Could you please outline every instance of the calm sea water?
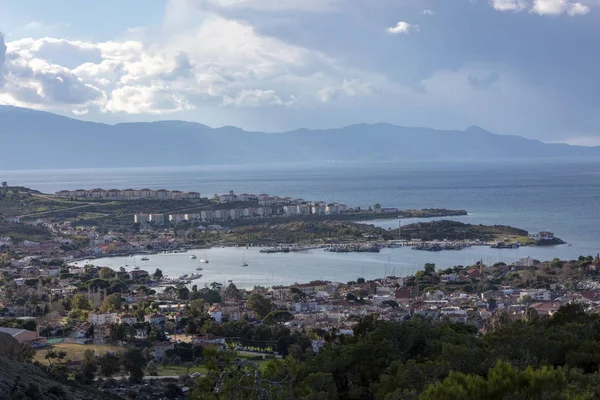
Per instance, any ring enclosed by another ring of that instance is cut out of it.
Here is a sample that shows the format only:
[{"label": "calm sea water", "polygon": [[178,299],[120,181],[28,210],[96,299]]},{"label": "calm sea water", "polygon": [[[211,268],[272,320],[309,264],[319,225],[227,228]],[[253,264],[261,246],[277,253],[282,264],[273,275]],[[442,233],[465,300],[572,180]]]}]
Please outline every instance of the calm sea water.
[{"label": "calm sea water", "polygon": [[[596,254],[600,249],[600,162],[546,162],[532,164],[511,162],[463,163],[342,163],[166,168],[55,170],[37,171],[0,171],[0,179],[46,192],[67,189],[102,187],[107,188],[146,187],[198,191],[206,195],[234,190],[238,192],[265,193],[316,200],[344,202],[350,206],[367,206],[379,203],[387,207],[412,208],[465,208],[471,215],[457,219],[472,223],[511,225],[531,231],[550,230],[572,245],[547,248],[524,248],[512,250],[499,250],[477,247],[457,252],[430,253],[400,249],[387,250],[377,255],[342,255],[314,252],[290,255],[260,255],[249,250],[248,257],[255,257],[251,267],[240,271],[238,249],[215,249],[215,260],[222,258],[222,265],[215,264],[215,273],[223,274],[222,279],[241,280],[249,285],[256,283],[302,281],[314,278],[349,280],[361,275],[378,276],[385,273],[386,265],[396,265],[396,273],[410,272],[429,260],[442,265],[462,264],[481,259],[510,261],[529,255],[544,259],[556,257],[575,258],[582,254]],[[165,256],[159,256],[164,271],[172,266],[173,273],[189,273],[189,257]],[[397,220],[373,222],[384,227],[397,227]]]}]

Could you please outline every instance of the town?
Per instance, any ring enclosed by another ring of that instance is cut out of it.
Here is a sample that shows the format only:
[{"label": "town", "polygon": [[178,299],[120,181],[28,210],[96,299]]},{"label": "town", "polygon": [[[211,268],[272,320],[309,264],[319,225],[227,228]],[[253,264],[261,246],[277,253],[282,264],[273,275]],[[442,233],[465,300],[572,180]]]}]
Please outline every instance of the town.
[{"label": "town", "polygon": [[[217,209],[185,214],[134,213],[134,229],[102,231],[95,226],[86,226],[85,219],[60,218],[60,209],[49,218],[38,214],[18,220],[13,217],[1,217],[6,236],[0,239],[0,332],[12,336],[25,356],[57,380],[96,385],[104,391],[120,396],[153,378],[153,392],[174,390],[174,398],[184,398],[194,388],[193,379],[219,375],[215,365],[228,364],[261,370],[285,361],[307,362],[331,346],[339,346],[362,332],[366,320],[392,324],[417,319],[439,326],[466,326],[484,335],[507,323],[554,316],[563,307],[575,304],[587,311],[600,311],[600,256],[582,256],[575,260],[538,260],[528,257],[513,263],[460,265],[441,269],[429,263],[413,275],[367,279],[359,276],[348,282],[317,280],[243,289],[230,282],[195,283],[199,273],[177,279],[168,278],[163,270],[112,268],[95,264],[94,257],[147,253],[162,251],[178,252],[189,246],[236,243],[259,243],[262,237],[266,243],[280,247],[265,248],[264,253],[296,250],[290,243],[303,242],[291,235],[296,228],[301,239],[308,231],[314,245],[314,222],[295,221],[271,225],[265,230],[256,230],[262,215],[249,210],[277,209],[282,218],[319,214],[335,216],[351,212],[345,205],[259,195],[229,194],[215,196],[210,206]],[[466,237],[487,244],[499,235],[519,236],[526,240],[554,240],[551,232],[529,233],[515,228],[475,226],[443,221],[406,226],[404,242],[398,235],[402,233],[350,222],[333,220],[320,223],[321,240],[331,252],[375,251],[374,243],[395,243],[420,246],[414,235],[427,235],[440,229],[454,240]],[[27,201],[45,200],[45,196],[17,188],[3,191],[5,200],[17,194],[23,208]],[[68,196],[67,211],[74,197],[107,196],[110,191],[91,191],[58,192],[55,197]],[[225,224],[237,219],[252,218],[250,225],[224,229],[214,221]],[[190,193],[179,192],[174,199],[169,191],[163,195],[176,202],[190,201]],[[257,207],[233,208],[219,208],[247,203]],[[373,206],[370,213],[383,213],[381,206]],[[433,214],[453,211],[425,210]]]}]

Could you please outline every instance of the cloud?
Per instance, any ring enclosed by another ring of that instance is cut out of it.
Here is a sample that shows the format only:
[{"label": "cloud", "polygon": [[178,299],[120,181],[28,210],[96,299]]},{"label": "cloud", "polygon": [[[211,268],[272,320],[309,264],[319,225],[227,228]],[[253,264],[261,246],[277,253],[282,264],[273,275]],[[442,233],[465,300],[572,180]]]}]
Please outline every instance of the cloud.
[{"label": "cloud", "polygon": [[571,16],[584,15],[590,12],[589,7],[579,2],[572,2],[568,0],[534,0],[534,4],[530,11],[540,15],[554,15],[567,14]]},{"label": "cloud", "polygon": [[223,106],[228,106],[233,105],[237,107],[252,107],[275,106],[290,106],[295,103],[296,100],[294,96],[290,96],[289,101],[284,101],[278,96],[274,90],[262,90],[256,89],[254,90],[243,90],[234,97],[225,96],[222,103]]},{"label": "cloud", "polygon": [[344,0],[255,0],[197,0],[192,3],[201,9],[209,10],[222,9],[251,9],[263,11],[274,11],[278,12],[285,11],[320,12],[327,12],[335,10],[338,5],[344,1]]},{"label": "cloud", "polygon": [[513,11],[517,12],[522,11],[528,8],[528,3],[524,0],[490,0],[490,3],[495,10],[500,11]]},{"label": "cloud", "polygon": [[386,86],[385,79],[339,63],[321,53],[271,37],[262,35],[247,23],[211,16],[193,31],[170,36],[167,40],[147,46],[140,40],[97,42],[75,41],[51,38],[15,40],[7,44],[7,85],[0,92],[0,98],[12,104],[73,113],[90,112],[157,115],[210,107],[270,108],[274,106],[285,107],[314,107],[325,99],[368,96],[375,92],[375,85]]},{"label": "cloud", "polygon": [[389,34],[395,35],[402,34],[409,34],[411,30],[419,30],[419,26],[410,24],[407,22],[403,21],[400,21],[394,26],[386,29]]},{"label": "cloud", "polygon": [[422,14],[425,15],[433,15],[436,13],[432,10],[430,9],[427,9],[423,10]]},{"label": "cloud", "polygon": [[165,114],[195,109],[183,96],[173,91],[167,86],[155,85],[157,86],[127,86],[116,89],[112,92],[110,100],[106,104],[105,110],[113,112],[124,112],[130,114],[137,114],[141,113],[154,114]]},{"label": "cloud", "polygon": [[0,88],[2,88],[4,76],[4,66],[6,55],[7,46],[6,45],[4,40],[4,36],[2,32],[0,32]]}]

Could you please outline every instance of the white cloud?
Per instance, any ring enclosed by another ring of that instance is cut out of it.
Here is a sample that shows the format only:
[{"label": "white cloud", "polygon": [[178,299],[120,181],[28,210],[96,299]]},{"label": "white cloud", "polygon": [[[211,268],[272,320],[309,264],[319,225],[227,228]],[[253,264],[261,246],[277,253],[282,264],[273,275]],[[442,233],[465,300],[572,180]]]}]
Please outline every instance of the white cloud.
[{"label": "white cloud", "polygon": [[528,8],[528,5],[525,0],[490,0],[490,3],[495,10],[500,11],[516,11],[516,12],[524,10]]},{"label": "white cloud", "polygon": [[175,33],[159,43],[148,46],[141,40],[99,42],[74,41],[50,38],[17,40],[7,43],[6,84],[0,91],[0,99],[11,104],[73,113],[92,112],[139,114],[160,114],[173,113],[203,107],[252,107],[293,106],[310,107],[333,98],[339,99],[370,95],[387,84],[383,78],[343,65],[319,52],[286,43],[276,38],[261,35],[249,24],[212,16],[193,31]]},{"label": "white cloud", "polygon": [[224,96],[222,104],[224,106],[228,106],[233,105],[237,107],[251,107],[274,106],[290,106],[295,103],[296,100],[294,96],[290,96],[289,101],[284,101],[278,96],[274,90],[264,90],[256,89],[254,90],[243,90],[234,97]]},{"label": "white cloud", "polygon": [[213,10],[214,8],[233,9],[254,9],[264,11],[288,11],[321,12],[334,10],[343,0],[197,0],[193,2],[199,7],[203,9]]},{"label": "white cloud", "polygon": [[534,0],[534,3],[531,12],[541,15],[554,15],[567,14],[571,16],[584,15],[591,11],[588,6],[579,2],[572,2],[568,0]]},{"label": "white cloud", "polygon": [[111,98],[106,104],[106,110],[113,112],[123,112],[131,114],[147,113],[148,114],[165,114],[194,109],[195,107],[189,103],[182,95],[173,91],[167,86],[160,86],[127,86],[116,89],[111,93]]},{"label": "white cloud", "polygon": [[419,26],[417,25],[413,25],[407,22],[403,21],[400,21],[394,26],[386,29],[389,34],[395,35],[400,34],[409,34],[411,30],[419,30]]},{"label": "white cloud", "polygon": [[432,10],[430,9],[427,9],[423,10],[422,14],[425,15],[433,15],[436,13]]}]

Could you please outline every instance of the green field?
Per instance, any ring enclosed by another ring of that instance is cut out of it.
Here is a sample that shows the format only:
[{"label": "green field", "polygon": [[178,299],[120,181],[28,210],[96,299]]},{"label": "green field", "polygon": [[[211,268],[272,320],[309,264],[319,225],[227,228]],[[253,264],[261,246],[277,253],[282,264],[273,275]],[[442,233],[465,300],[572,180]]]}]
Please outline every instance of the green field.
[{"label": "green field", "polygon": [[65,351],[67,355],[64,360],[78,361],[83,360],[83,354],[85,350],[94,350],[97,355],[101,355],[110,352],[116,353],[123,350],[122,347],[94,344],[83,345],[70,343],[60,343],[37,350],[34,361],[38,361],[43,364],[48,364],[48,360],[44,358],[46,354],[49,350],[59,351],[61,350]]}]

